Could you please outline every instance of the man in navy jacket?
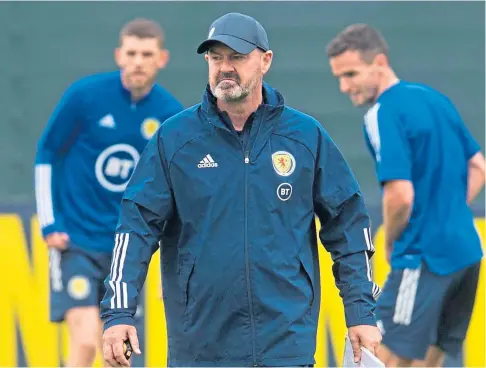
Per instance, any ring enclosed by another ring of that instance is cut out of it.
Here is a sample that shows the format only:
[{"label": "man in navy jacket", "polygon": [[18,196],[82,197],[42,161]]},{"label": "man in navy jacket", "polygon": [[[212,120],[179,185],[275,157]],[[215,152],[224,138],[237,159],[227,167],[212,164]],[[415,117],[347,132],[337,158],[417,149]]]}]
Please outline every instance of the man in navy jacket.
[{"label": "man in navy jacket", "polygon": [[209,83],[202,102],[168,119],[148,144],[130,181],[122,201],[111,273],[106,280],[107,292],[102,303],[102,318],[104,322],[104,357],[112,365],[129,366],[123,354],[123,341],[129,339],[136,353],[140,353],[133,317],[152,254],[156,251],[162,234],[168,239],[161,246],[164,300],[168,332],[169,366],[293,366],[314,364],[320,297],[319,270],[315,213],[321,222],[320,239],[334,260],[333,271],[344,305],[348,333],[355,346],[356,360],[362,345],[374,352],[381,340],[374,313],[375,301],[380,289],[372,282],[370,259],[375,250],[371,241],[369,219],[359,187],[344,158],[330,137],[315,119],[284,105],[283,96],[262,81],[264,74],[269,70],[273,55],[269,48],[266,32],[255,19],[241,14],[231,13],[218,19],[211,25],[208,38],[198,47],[198,53],[204,53],[209,66]]}]

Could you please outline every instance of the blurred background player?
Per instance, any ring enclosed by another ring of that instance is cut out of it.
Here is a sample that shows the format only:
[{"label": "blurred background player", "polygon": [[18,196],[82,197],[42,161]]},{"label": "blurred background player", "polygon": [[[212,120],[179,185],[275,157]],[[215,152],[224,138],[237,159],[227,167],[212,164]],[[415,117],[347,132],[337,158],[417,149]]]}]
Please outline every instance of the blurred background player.
[{"label": "blurred background player", "polygon": [[181,104],[168,92],[155,82],[159,70],[165,67],[169,59],[169,52],[164,47],[164,34],[158,23],[145,19],[135,19],[124,26],[120,33],[120,45],[115,51],[115,59],[121,71],[97,74],[78,80],[68,88],[55,110],[38,144],[35,166],[35,188],[38,216],[43,235],[50,251],[51,317],[52,322],[66,321],[70,338],[68,366],[91,366],[95,357],[97,348],[101,346],[101,326],[99,316],[99,303],[105,291],[103,281],[110,271],[113,240],[122,194],[144,147],[163,121],[182,110]]},{"label": "blurred background player", "polygon": [[477,288],[482,250],[469,205],[482,189],[485,179],[485,162],[479,146],[470,134],[454,105],[447,97],[426,85],[399,80],[389,65],[388,48],[384,39],[375,29],[363,24],[355,24],[346,28],[329,43],[327,50],[332,73],[338,78],[341,92],[348,95],[355,106],[372,105],[365,117],[364,131],[367,145],[375,160],[377,176],[382,188],[383,218],[387,256],[392,268],[377,306],[377,317],[382,328],[383,345],[377,356],[389,366],[405,365],[438,366],[443,364],[444,352],[454,356],[460,352],[470,321]]}]

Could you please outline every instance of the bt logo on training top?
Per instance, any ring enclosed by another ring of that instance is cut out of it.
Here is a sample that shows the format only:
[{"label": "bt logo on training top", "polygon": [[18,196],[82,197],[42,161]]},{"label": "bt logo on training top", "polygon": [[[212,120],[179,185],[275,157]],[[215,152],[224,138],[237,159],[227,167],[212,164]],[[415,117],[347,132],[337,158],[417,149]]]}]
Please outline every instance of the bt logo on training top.
[{"label": "bt logo on training top", "polygon": [[127,144],[116,144],[105,149],[98,157],[95,166],[95,172],[98,182],[106,189],[115,192],[120,192],[124,191],[134,169],[140,157],[139,153],[134,147]]}]

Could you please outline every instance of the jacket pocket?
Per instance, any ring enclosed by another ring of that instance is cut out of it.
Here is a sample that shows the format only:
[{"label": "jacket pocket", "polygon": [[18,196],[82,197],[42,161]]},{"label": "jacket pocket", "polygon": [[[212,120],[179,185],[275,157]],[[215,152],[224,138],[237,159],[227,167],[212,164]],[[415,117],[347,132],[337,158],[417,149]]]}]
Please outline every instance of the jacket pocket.
[{"label": "jacket pocket", "polygon": [[300,262],[301,268],[302,271],[308,283],[311,293],[311,295],[309,303],[309,307],[312,307],[314,302],[315,296],[315,288],[313,275],[313,271],[312,260],[308,261],[307,260],[305,256],[299,253],[298,257]]},{"label": "jacket pocket", "polygon": [[184,315],[186,315],[187,311],[190,294],[190,290],[189,285],[191,278],[194,272],[195,262],[195,258],[189,253],[182,253],[179,255],[178,270],[179,278],[180,282],[181,296],[182,305],[184,309]]}]

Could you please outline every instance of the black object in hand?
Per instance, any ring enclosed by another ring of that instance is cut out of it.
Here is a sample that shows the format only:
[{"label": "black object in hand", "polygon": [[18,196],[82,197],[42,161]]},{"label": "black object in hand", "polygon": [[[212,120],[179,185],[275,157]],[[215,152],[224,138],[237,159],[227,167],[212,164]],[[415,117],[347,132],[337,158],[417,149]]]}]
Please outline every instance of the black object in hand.
[{"label": "black object in hand", "polygon": [[126,358],[128,361],[131,356],[133,352],[133,349],[129,340],[128,339],[123,342],[123,350],[125,358]]}]

